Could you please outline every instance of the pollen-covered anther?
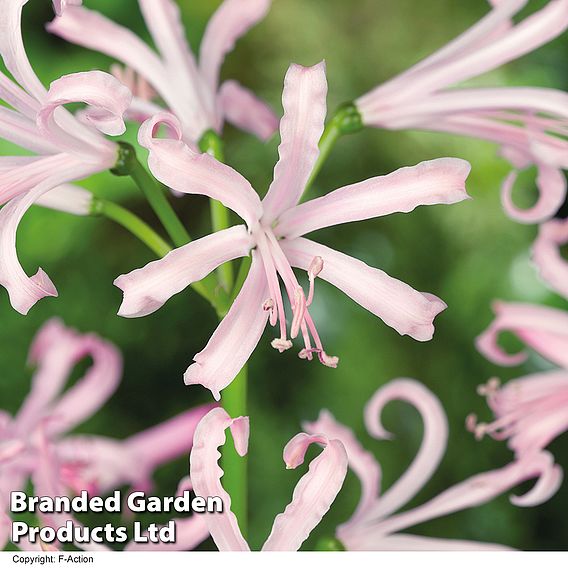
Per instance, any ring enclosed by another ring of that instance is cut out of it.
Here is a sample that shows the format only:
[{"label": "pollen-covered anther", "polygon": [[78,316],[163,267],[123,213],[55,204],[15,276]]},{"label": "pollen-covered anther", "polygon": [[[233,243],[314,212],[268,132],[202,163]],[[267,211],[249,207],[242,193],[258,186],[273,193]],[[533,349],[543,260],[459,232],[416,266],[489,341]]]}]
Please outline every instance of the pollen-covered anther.
[{"label": "pollen-covered anther", "polygon": [[304,348],[299,351],[298,356],[300,359],[307,360],[313,360],[312,349]]},{"label": "pollen-covered anther", "polygon": [[327,354],[323,351],[320,351],[318,355],[319,357],[320,362],[326,366],[332,368],[337,368],[339,362],[339,358],[336,356],[331,356]]},{"label": "pollen-covered anther", "polygon": [[477,389],[477,393],[481,396],[490,396],[495,394],[499,389],[501,384],[499,379],[494,377],[489,380],[486,384],[479,385]]},{"label": "pollen-covered anther", "polygon": [[309,287],[309,291],[308,298],[306,302],[306,306],[310,306],[313,300],[314,295],[315,283],[315,278],[320,274],[323,269],[324,265],[323,260],[319,255],[313,258],[308,269]]},{"label": "pollen-covered anther", "polygon": [[474,434],[476,440],[480,440],[487,434],[488,430],[488,424],[478,422],[477,416],[474,414],[469,414],[466,419],[466,429]]},{"label": "pollen-covered anther", "polygon": [[271,346],[276,349],[281,353],[291,348],[292,346],[292,341],[286,339],[280,338],[276,338],[271,342]]}]

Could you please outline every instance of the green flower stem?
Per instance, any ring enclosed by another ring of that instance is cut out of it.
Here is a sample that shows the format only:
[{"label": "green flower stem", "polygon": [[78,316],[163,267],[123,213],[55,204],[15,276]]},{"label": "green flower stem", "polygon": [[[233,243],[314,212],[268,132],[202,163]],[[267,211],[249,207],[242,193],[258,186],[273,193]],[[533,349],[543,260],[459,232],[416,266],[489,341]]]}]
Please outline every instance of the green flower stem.
[{"label": "green flower stem", "polygon": [[[233,444],[229,442],[223,447],[222,466],[225,473],[223,480],[224,487],[231,497],[231,509],[236,516],[243,536],[247,538],[248,518],[248,479],[247,456],[242,457],[237,454]],[[247,387],[248,369],[246,364],[233,381],[222,393],[222,406],[232,418],[247,416]]]},{"label": "green flower stem", "polygon": [[153,251],[157,256],[162,257],[172,250],[170,245],[165,241],[147,224],[137,216],[120,205],[112,202],[96,198],[94,198],[91,207],[91,215],[98,215],[103,216],[117,223],[129,231]]},{"label": "green flower stem", "polygon": [[[223,447],[222,466],[225,473],[223,480],[225,488],[231,497],[231,509],[237,517],[242,534],[246,539],[248,520],[248,484],[247,459],[238,455],[233,444],[228,443]],[[222,393],[222,406],[232,418],[247,416],[247,366],[245,365],[238,375]],[[242,262],[237,281],[235,282],[232,263],[228,262],[219,267],[216,271],[220,287],[228,293],[225,304],[219,303],[217,312],[220,319],[225,316],[238,293],[250,266],[245,257]],[[220,162],[224,161],[222,141],[216,132],[209,129],[202,137],[199,143],[199,147],[201,151],[210,155]],[[230,228],[230,212],[220,201],[211,200],[211,216],[212,228],[214,232]]]},{"label": "green flower stem", "polygon": [[[220,162],[224,162],[224,155],[222,141],[216,132],[212,130],[208,130],[203,135],[199,143],[200,150],[211,155]],[[210,200],[211,218],[213,233],[227,228],[230,226],[230,212],[221,202],[214,200]],[[225,291],[229,292],[233,289],[234,279],[233,267],[231,262],[226,262],[216,270],[219,282]]]},{"label": "green flower stem", "polygon": [[315,164],[310,177],[306,185],[304,193],[311,187],[338,140],[344,135],[358,132],[363,129],[362,117],[354,103],[351,102],[340,105],[332,117],[326,125],[319,143],[320,154]]},{"label": "green flower stem", "polygon": [[137,158],[135,150],[130,144],[119,142],[119,157],[115,166],[112,171],[115,175],[122,176],[130,176],[136,184],[142,191],[176,247],[180,247],[190,242],[191,238],[169,202],[162,188],[141,164]]}]

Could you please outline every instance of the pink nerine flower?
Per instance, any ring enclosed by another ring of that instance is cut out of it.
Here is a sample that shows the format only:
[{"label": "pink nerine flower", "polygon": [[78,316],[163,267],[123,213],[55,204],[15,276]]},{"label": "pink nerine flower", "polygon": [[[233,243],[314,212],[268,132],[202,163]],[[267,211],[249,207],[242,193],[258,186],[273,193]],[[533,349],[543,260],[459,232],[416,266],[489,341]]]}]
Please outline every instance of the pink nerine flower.
[{"label": "pink nerine flower", "polygon": [[[185,142],[195,145],[207,130],[213,129],[220,133],[225,120],[264,139],[270,138],[276,128],[278,122],[270,109],[247,89],[234,80],[227,81],[219,86],[220,69],[225,57],[233,48],[237,40],[264,17],[270,8],[271,0],[225,0],[210,20],[201,43],[199,61],[196,61],[186,39],[178,7],[174,0],[139,0],[139,5],[159,55],[131,31],[115,23],[96,12],[80,7],[68,7],[63,16],[48,25],[48,30],[69,41],[104,53],[120,61],[144,78],[182,123]],[[143,121],[163,109],[152,101],[152,93],[143,87],[137,94],[128,113],[132,118]]]},{"label": "pink nerine flower", "polygon": [[[209,388],[217,399],[246,362],[259,340],[268,321],[274,326],[279,324],[280,335],[271,344],[281,352],[292,347],[292,340],[301,334],[304,344],[299,357],[312,360],[314,352],[323,364],[336,367],[338,358],[327,355],[309,311],[316,277],[329,281],[399,332],[421,341],[429,340],[433,333],[433,320],[446,306],[438,297],[419,292],[360,261],[307,239],[302,235],[321,228],[401,212],[408,212],[420,205],[456,203],[468,198],[463,185],[471,167],[463,160],[446,158],[424,163],[338,189],[323,197],[298,205],[319,152],[318,143],[324,127],[327,87],[324,64],[308,68],[292,65],[286,76],[283,95],[284,115],[280,123],[281,141],[273,182],[262,202],[247,180],[234,170],[209,156],[196,153],[181,141],[182,133],[178,121],[171,115],[159,115],[142,125],[139,136],[140,143],[150,150],[149,165],[154,175],[167,186],[182,193],[201,194],[220,201],[239,215],[246,223],[213,234],[175,250],[162,259],[118,278],[115,283],[125,294],[119,314],[126,317],[144,316],[157,310],[172,296],[208,274],[223,263],[252,253],[252,266],[242,290],[204,350],[197,355],[185,375],[186,384],[199,383]],[[154,138],[155,132],[162,122],[179,135],[177,140]],[[283,282],[293,313],[289,333],[279,279]],[[307,294],[299,284],[292,267],[307,271],[310,284]]]},{"label": "pink nerine flower", "polygon": [[[296,485],[291,502],[282,513],[275,518],[271,533],[263,546],[262,551],[296,551],[326,514],[341,488],[347,472],[347,456],[342,443],[338,440],[319,435],[311,436],[302,432],[290,440],[284,449],[283,456],[287,469],[294,469],[303,463],[306,451],[314,443],[323,446],[323,452],[310,463],[309,470]],[[231,511],[231,499],[219,481],[225,472],[218,466],[219,453],[218,448],[226,443],[226,429],[230,429],[238,454],[243,456],[248,452],[249,422],[247,417],[231,418],[223,408],[212,409],[202,420],[195,431],[193,448],[190,457],[190,476],[196,495],[204,497],[213,495],[221,497],[224,505],[223,512],[206,514],[205,519],[212,537],[220,551],[249,551],[249,546],[240,531],[236,517]]]},{"label": "pink nerine flower", "polygon": [[370,435],[378,439],[389,439],[393,436],[382,427],[380,416],[385,405],[392,400],[402,400],[414,405],[421,415],[424,423],[424,436],[419,452],[407,471],[384,494],[380,494],[381,468],[371,453],[364,450],[349,428],[337,422],[329,411],[323,411],[316,422],[303,424],[307,433],[336,439],[342,442],[347,452],[350,466],[360,479],[362,487],[361,499],[355,512],[347,522],[338,527],[336,536],[348,550],[493,550],[505,548],[500,545],[459,540],[432,538],[401,533],[408,528],[451,513],[481,505],[529,479],[539,478],[531,492],[520,497],[512,496],[510,501],[519,506],[534,506],[550,498],[557,491],[561,478],[561,470],[553,464],[550,454],[539,453],[523,460],[516,461],[502,468],[478,474],[451,487],[424,504],[403,512],[397,512],[409,502],[429,480],[439,464],[445,452],[448,432],[447,419],[438,399],[424,386],[412,379],[397,379],[380,388],[366,405],[365,422]]},{"label": "pink nerine flower", "polygon": [[544,8],[514,25],[512,18],[527,4],[529,0],[492,1],[492,11],[458,38],[405,72],[359,98],[355,103],[366,125],[395,130],[412,129],[446,132],[488,140],[500,145],[502,155],[518,170],[534,165],[538,168],[537,183],[540,195],[536,204],[528,209],[520,209],[513,204],[512,194],[517,174],[514,170],[503,184],[502,199],[504,207],[510,216],[521,222],[540,222],[549,218],[558,210],[566,195],[566,182],[562,169],[568,169],[568,143],[567,139],[568,95],[557,90],[531,87],[465,88],[455,89],[454,85],[481,75],[536,49],[563,33],[568,26],[568,0],[551,0]]},{"label": "pink nerine flower", "polygon": [[[139,490],[149,491],[151,487],[151,476],[158,466],[189,452],[192,444],[192,433],[200,419],[211,409],[211,405],[199,407],[122,441],[99,436],[82,435],[69,435],[68,432],[95,413],[110,397],[120,381],[122,367],[120,355],[113,345],[92,334],[81,335],[56,320],[50,320],[38,333],[30,351],[30,361],[37,365],[30,393],[16,415],[12,418],[6,411],[0,411],[0,510],[7,515],[10,491],[24,490],[29,479],[33,478],[34,484],[42,484],[42,456],[46,444],[52,447],[53,460],[57,461],[56,481],[62,489],[58,494],[75,493],[85,490],[92,494],[103,494],[122,485],[130,485]],[[208,536],[204,523],[193,518],[182,521],[187,539],[177,540],[181,548],[192,547],[189,537],[190,533],[203,540]],[[64,390],[74,368],[84,357],[90,357],[93,363],[84,376],[69,389]],[[0,520],[0,549],[4,548],[10,534]],[[36,494],[43,495],[42,491],[35,486]]]},{"label": "pink nerine flower", "polygon": [[526,358],[526,354],[508,355],[497,345],[498,333],[505,331],[512,332],[541,355],[560,366],[562,370],[552,370],[529,375],[512,381],[501,387],[499,381],[495,378],[479,388],[479,393],[487,397],[488,404],[496,418],[490,424],[478,423],[474,414],[468,417],[467,426],[479,438],[487,434],[498,440],[508,440],[509,447],[519,458],[536,454],[562,433],[568,430],[568,314],[556,309],[539,306],[498,303],[495,308],[497,317],[488,329],[478,339],[478,348],[488,359],[502,365],[512,365],[522,363]]},{"label": "pink nerine flower", "polygon": [[[118,146],[103,136],[97,130],[112,135],[121,134],[124,130],[122,115],[130,104],[130,92],[109,74],[94,72],[65,76],[53,83],[47,92],[33,71],[25,53],[21,32],[21,12],[26,0],[0,0],[2,19],[0,31],[0,53],[15,82],[0,72],[0,97],[10,108],[0,106],[0,136],[35,155],[29,156],[0,156],[0,242],[0,284],[8,290],[12,307],[24,315],[40,298],[58,295],[55,287],[42,268],[31,278],[26,275],[18,260],[16,250],[16,231],[21,218],[35,202],[80,215],[88,214],[90,205],[90,193],[67,184],[113,167],[116,161]],[[89,109],[83,114],[86,124],[79,121],[62,106],[74,102],[85,102]]]},{"label": "pink nerine flower", "polygon": [[556,291],[568,299],[568,261],[562,256],[561,247],[568,244],[568,219],[554,219],[544,224],[540,225],[537,239],[535,241],[532,251],[532,258],[538,269],[542,278]]}]

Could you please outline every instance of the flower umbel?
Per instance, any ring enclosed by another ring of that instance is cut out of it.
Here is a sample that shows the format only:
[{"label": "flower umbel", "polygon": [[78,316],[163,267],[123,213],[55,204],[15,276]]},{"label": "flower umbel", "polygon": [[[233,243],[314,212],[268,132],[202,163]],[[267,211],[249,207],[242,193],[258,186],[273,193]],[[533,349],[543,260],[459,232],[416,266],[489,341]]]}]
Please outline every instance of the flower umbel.
[{"label": "flower umbel", "polygon": [[[335,367],[339,359],[326,353],[309,310],[317,277],[327,280],[403,335],[407,334],[420,341],[432,339],[434,319],[446,306],[438,297],[419,292],[358,260],[307,239],[302,235],[321,228],[401,212],[408,212],[420,205],[453,204],[468,198],[464,185],[471,166],[463,160],[448,158],[431,161],[338,189],[323,197],[298,205],[318,154],[318,142],[324,127],[327,87],[324,64],[308,68],[292,64],[286,76],[283,95],[284,115],[280,123],[281,141],[273,181],[265,198],[261,201],[249,182],[234,170],[208,155],[196,153],[183,142],[179,122],[171,115],[157,115],[142,126],[139,135],[140,143],[150,150],[149,165],[154,175],[167,186],[183,193],[204,195],[221,202],[240,216],[246,223],[210,235],[173,251],[164,258],[118,278],[115,284],[125,292],[119,315],[130,317],[144,316],[157,310],[173,295],[205,276],[225,262],[252,254],[252,266],[240,293],[204,350],[195,356],[195,362],[185,373],[186,384],[199,383],[209,388],[217,399],[246,362],[259,340],[267,322],[279,328],[279,335],[271,344],[281,352],[290,348],[293,339],[300,335],[304,343],[299,357],[311,360],[315,354],[323,365]],[[162,123],[178,134],[178,139],[161,139],[154,136]],[[292,267],[308,271],[309,292],[301,288]],[[288,331],[280,281],[284,286],[293,315]]]},{"label": "flower umbel", "polygon": [[178,7],[174,0],[139,0],[140,9],[159,53],[158,54],[132,32],[98,13],[82,7],[68,7],[63,16],[55,19],[48,27],[50,31],[71,42],[102,52],[122,62],[128,69],[117,73],[121,79],[138,73],[136,95],[129,110],[129,118],[142,121],[165,109],[154,102],[151,89],[163,99],[168,110],[175,114],[182,125],[184,140],[194,147],[208,129],[221,132],[225,120],[264,139],[270,138],[276,128],[277,121],[271,110],[250,91],[232,79],[219,85],[220,70],[225,57],[233,48],[237,40],[264,17],[270,8],[271,0],[225,0],[210,20],[201,44],[199,60],[196,60],[187,42]]},{"label": "flower umbel", "polygon": [[403,512],[397,512],[408,503],[429,480],[437,468],[445,452],[448,432],[447,420],[439,400],[420,383],[412,379],[396,379],[382,387],[375,393],[365,408],[365,424],[371,436],[380,440],[391,439],[392,435],[383,428],[380,418],[383,409],[391,400],[402,400],[416,407],[424,423],[423,441],[416,457],[405,473],[384,493],[380,495],[381,469],[372,454],[363,449],[350,429],[336,421],[329,411],[322,411],[317,422],[303,424],[309,434],[331,437],[341,441],[346,449],[350,466],[360,479],[363,493],[356,511],[347,522],[338,527],[336,535],[347,550],[495,550],[507,548],[500,545],[459,540],[422,537],[399,532],[423,522],[486,503],[526,480],[538,478],[534,488],[522,497],[513,496],[510,501],[519,506],[535,506],[548,499],[557,491],[562,475],[560,468],[554,464],[550,454],[541,452],[513,462],[505,467],[476,475],[447,489],[437,496],[424,504]]},{"label": "flower umbel", "polygon": [[566,180],[562,170],[568,169],[568,94],[554,89],[529,87],[453,88],[458,84],[493,70],[534,50],[562,34],[568,26],[568,0],[551,0],[545,7],[518,23],[513,23],[512,18],[527,5],[528,0],[504,0],[492,3],[492,10],[475,25],[447,45],[398,76],[375,88],[357,100],[356,104],[366,125],[393,130],[414,129],[444,132],[493,141],[501,147],[501,153],[518,171],[534,165],[538,168],[537,184],[540,197],[535,205],[527,209],[520,209],[514,204],[512,194],[517,176],[517,170],[508,176],[502,188],[502,203],[508,214],[518,221],[530,223],[542,222],[555,214],[566,197]]}]

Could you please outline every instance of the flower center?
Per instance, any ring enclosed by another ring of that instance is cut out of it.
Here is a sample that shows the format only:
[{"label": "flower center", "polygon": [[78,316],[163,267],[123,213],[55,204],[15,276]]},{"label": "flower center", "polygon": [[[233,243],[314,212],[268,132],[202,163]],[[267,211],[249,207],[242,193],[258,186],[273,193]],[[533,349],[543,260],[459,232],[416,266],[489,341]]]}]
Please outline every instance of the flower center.
[{"label": "flower center", "polygon": [[[308,270],[309,284],[308,297],[298,282],[290,264],[271,229],[259,226],[254,232],[258,249],[263,262],[269,289],[269,297],[264,301],[263,308],[269,312],[269,321],[272,326],[279,324],[280,336],[272,341],[271,345],[276,349],[282,352],[292,347],[292,341],[301,333],[304,343],[304,347],[299,353],[299,357],[303,359],[312,360],[313,354],[317,355],[321,363],[327,366],[336,368],[338,361],[337,357],[327,355],[308,309],[313,300],[315,287],[315,279],[323,268],[323,261],[321,257],[315,257],[312,261]],[[284,285],[291,308],[293,317],[290,325],[289,340],[283,298],[280,285],[280,279]]]}]

